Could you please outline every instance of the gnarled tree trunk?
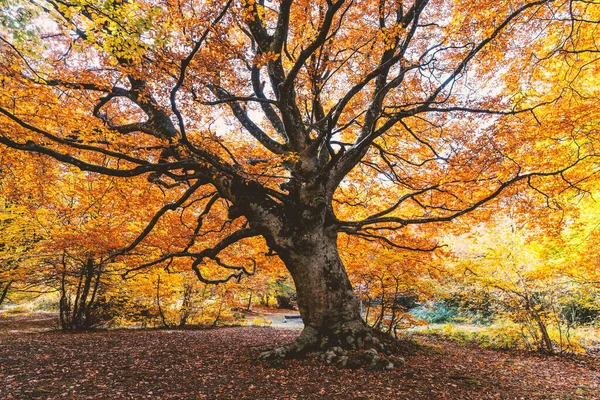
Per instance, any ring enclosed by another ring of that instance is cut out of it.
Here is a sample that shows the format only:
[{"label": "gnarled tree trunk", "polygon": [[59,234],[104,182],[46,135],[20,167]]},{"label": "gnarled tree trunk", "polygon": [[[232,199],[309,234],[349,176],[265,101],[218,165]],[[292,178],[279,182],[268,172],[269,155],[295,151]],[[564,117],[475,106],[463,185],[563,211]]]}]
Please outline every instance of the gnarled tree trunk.
[{"label": "gnarled tree trunk", "polygon": [[293,244],[290,248],[276,250],[290,272],[295,283],[298,299],[298,307],[305,326],[299,337],[292,343],[263,354],[262,358],[281,358],[297,356],[310,351],[326,351],[337,348],[349,350],[380,348],[379,342],[373,338],[371,330],[363,320],[360,314],[360,302],[352,287],[338,252],[337,243],[337,231],[335,227],[320,226],[308,230],[304,229],[292,235],[288,242]]},{"label": "gnarled tree trunk", "polygon": [[320,347],[326,347],[337,346],[345,348],[356,348],[367,334],[368,330],[360,315],[359,300],[354,293],[342,262],[338,254],[337,243],[337,234],[333,231],[324,230],[305,234],[295,240],[297,247],[291,250],[287,257],[282,257],[294,280],[298,296],[298,307],[306,328],[303,334],[306,338],[310,334]]},{"label": "gnarled tree trunk", "polygon": [[290,194],[286,202],[279,204],[269,199],[261,189],[234,183],[222,191],[234,200],[228,216],[245,215],[252,229],[264,237],[270,249],[276,253],[283,262],[294,280],[298,298],[298,305],[305,327],[299,337],[292,343],[265,353],[260,357],[267,359],[291,357],[312,351],[346,350],[365,349],[381,349],[381,345],[372,335],[372,331],[360,316],[360,302],[354,292],[338,252],[337,242],[339,225],[331,204],[334,190],[323,181],[307,179],[303,181],[295,180],[286,188]]}]

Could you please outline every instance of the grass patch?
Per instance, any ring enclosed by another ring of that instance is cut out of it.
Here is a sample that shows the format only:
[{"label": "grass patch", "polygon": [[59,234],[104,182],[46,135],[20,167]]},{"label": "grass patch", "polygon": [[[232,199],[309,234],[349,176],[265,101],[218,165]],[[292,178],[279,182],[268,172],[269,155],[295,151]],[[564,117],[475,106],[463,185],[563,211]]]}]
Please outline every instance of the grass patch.
[{"label": "grass patch", "polygon": [[[410,332],[425,335],[439,335],[462,344],[475,344],[479,346],[500,349],[513,349],[536,350],[535,342],[520,325],[507,321],[498,321],[488,325],[481,325],[454,323],[432,324],[414,328]],[[589,326],[576,328],[570,331],[568,336],[555,329],[549,330],[557,352],[572,353],[595,353],[600,351],[600,329]]]}]

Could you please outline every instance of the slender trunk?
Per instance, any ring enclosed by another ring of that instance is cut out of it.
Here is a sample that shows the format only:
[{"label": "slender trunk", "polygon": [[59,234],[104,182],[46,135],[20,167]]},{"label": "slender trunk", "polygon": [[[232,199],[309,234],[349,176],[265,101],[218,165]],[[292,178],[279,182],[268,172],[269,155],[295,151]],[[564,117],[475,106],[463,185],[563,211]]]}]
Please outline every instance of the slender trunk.
[{"label": "slender trunk", "polygon": [[70,303],[67,291],[66,284],[66,272],[63,271],[61,275],[61,282],[60,293],[61,295],[59,303],[60,319],[61,326],[63,330],[70,330],[71,326],[70,307]]},{"label": "slender trunk", "polygon": [[99,314],[95,313],[97,310],[96,298],[98,293],[98,290],[100,286],[102,270],[102,268],[99,264],[97,271],[95,275],[95,280],[94,285],[91,296],[85,311],[86,325],[88,327],[100,321],[98,320]]},{"label": "slender trunk", "polygon": [[192,300],[193,292],[192,294],[193,289],[191,285],[185,284],[184,285],[183,299],[182,303],[180,319],[179,323],[179,327],[183,327],[186,326],[188,318],[190,317],[192,310]]},{"label": "slender trunk", "polygon": [[200,320],[201,322],[203,318],[206,305],[206,291],[207,289],[205,284],[202,288],[202,292],[200,297],[201,301],[200,312]]},{"label": "slender trunk", "polygon": [[0,294],[0,305],[2,305],[2,304],[6,298],[9,290],[11,286],[14,281],[13,280],[9,280],[6,284],[2,290],[2,291]]},{"label": "slender trunk", "polygon": [[182,328],[186,326],[187,325],[187,321],[189,317],[189,315],[188,313],[184,313],[181,317],[179,323],[179,328]]},{"label": "slender trunk", "polygon": [[[83,288],[80,294],[78,289],[78,296],[76,299],[76,304],[73,311],[74,315],[75,329],[83,329],[88,328],[89,321],[86,321],[85,315],[87,314],[87,309],[90,305],[88,299],[94,274],[94,265],[93,260],[89,259],[85,262],[83,273],[85,277]],[[77,301],[80,304],[77,306]]]},{"label": "slender trunk", "polygon": [[398,281],[394,276],[395,282],[395,287],[394,294],[391,300],[391,313],[390,322],[388,327],[386,331],[388,334],[391,333],[396,323],[397,313],[397,301],[399,289],[399,285]]},{"label": "slender trunk", "polygon": [[542,347],[546,352],[550,353],[554,352],[552,341],[550,337],[545,324],[536,310],[531,310],[531,314],[536,322],[538,326],[541,336],[541,341]]},{"label": "slender trunk", "polygon": [[76,291],[73,306],[71,311],[70,309],[71,317],[71,325],[69,329],[74,329],[74,327],[78,326],[78,317],[77,319],[78,314],[79,304],[82,287],[84,281],[85,267],[85,263],[80,271],[78,285]]},{"label": "slender trunk", "polygon": [[383,276],[383,275],[378,277],[381,289],[381,295],[380,312],[378,317],[375,322],[374,326],[377,330],[380,327],[384,320],[385,313],[386,299],[386,294],[384,281]]},{"label": "slender trunk", "polygon": [[253,292],[254,291],[250,290],[248,301],[246,309],[246,311],[250,311],[251,305],[252,304]]},{"label": "slender trunk", "polygon": [[538,312],[535,307],[536,307],[535,303],[526,291],[524,296],[525,304],[525,308],[530,317],[534,320],[538,328],[541,335],[540,344],[540,348],[545,351],[549,353],[553,353],[553,347],[551,339],[546,328],[546,325]]},{"label": "slender trunk", "polygon": [[219,322],[223,306],[223,301],[221,297],[219,304],[219,306],[217,314],[214,320],[212,325],[215,326],[217,326],[218,322]]},{"label": "slender trunk", "polygon": [[158,311],[161,318],[162,324],[164,328],[169,328],[169,326],[166,320],[164,313],[162,309],[160,298],[160,288],[161,278],[159,274],[158,276],[157,285],[156,298]]},{"label": "slender trunk", "polygon": [[187,320],[189,316],[190,315],[186,315],[188,314],[184,315],[180,318],[179,327],[180,328],[184,328],[187,324]]}]

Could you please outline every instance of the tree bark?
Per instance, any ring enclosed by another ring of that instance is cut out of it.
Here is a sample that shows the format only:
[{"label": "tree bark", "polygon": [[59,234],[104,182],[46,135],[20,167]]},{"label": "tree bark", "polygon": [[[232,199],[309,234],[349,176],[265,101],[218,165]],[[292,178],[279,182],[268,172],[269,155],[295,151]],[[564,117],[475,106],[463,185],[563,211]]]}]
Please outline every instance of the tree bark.
[{"label": "tree bark", "polygon": [[547,330],[546,325],[536,310],[531,310],[530,313],[538,326],[541,335],[540,348],[544,351],[552,355],[554,352],[552,341]]},{"label": "tree bark", "polygon": [[355,294],[339,255],[337,245],[337,231],[333,228],[321,227],[292,237],[292,248],[277,251],[292,276],[296,287],[298,299],[298,307],[305,326],[302,332],[294,343],[263,354],[263,358],[288,357],[316,350],[325,350],[337,347],[351,350],[376,347],[370,329],[361,318],[359,298]]},{"label": "tree bark", "polygon": [[6,298],[9,290],[13,282],[13,280],[9,280],[1,291],[0,296],[0,305],[2,305],[2,304]]},{"label": "tree bark", "polygon": [[94,274],[94,262],[92,259],[88,259],[82,267],[82,276],[80,279],[80,286],[81,284],[81,279],[84,278],[83,285],[83,289],[80,293],[80,288],[78,288],[77,294],[73,311],[73,328],[76,330],[88,329],[92,326],[91,321],[87,320],[86,316],[88,316],[88,310],[92,305],[88,298],[91,287]]},{"label": "tree bark", "polygon": [[[373,335],[372,331],[361,318],[359,298],[355,294],[338,252],[338,221],[331,206],[333,191],[327,184],[318,179],[310,180],[310,165],[306,162],[304,172],[305,178],[292,180],[286,188],[289,192],[289,202],[277,203],[260,190],[247,184],[234,182],[224,189],[224,195],[229,193],[234,202],[229,211],[229,218],[244,214],[253,229],[264,237],[270,249],[276,253],[283,262],[293,278],[296,287],[299,310],[305,326],[299,337],[292,343],[262,354],[261,359],[275,359],[291,357],[313,351],[334,352],[341,358],[344,350],[382,350],[383,346]],[[380,357],[368,356],[368,363],[373,364],[383,361],[383,367],[388,368],[392,364]],[[371,355],[378,353],[371,351]]]}]

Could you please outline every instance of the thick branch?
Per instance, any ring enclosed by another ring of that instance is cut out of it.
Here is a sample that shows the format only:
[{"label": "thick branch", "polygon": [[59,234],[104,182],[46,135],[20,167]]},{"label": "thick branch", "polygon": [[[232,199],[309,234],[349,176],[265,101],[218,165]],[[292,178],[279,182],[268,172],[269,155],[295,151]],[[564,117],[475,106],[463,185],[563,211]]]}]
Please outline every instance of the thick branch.
[{"label": "thick branch", "polygon": [[253,89],[257,98],[262,100],[259,103],[266,116],[279,135],[284,141],[287,146],[289,138],[285,130],[285,127],[281,119],[271,105],[277,105],[277,102],[266,98],[263,91],[263,83],[260,78],[260,69],[254,66],[251,71],[251,78]]},{"label": "thick branch", "polygon": [[18,143],[4,136],[0,136],[0,143],[14,149],[47,155],[61,162],[72,165],[83,171],[93,172],[111,176],[122,177],[129,177],[142,175],[151,172],[155,172],[164,173],[171,170],[184,169],[193,169],[199,166],[197,163],[191,160],[185,160],[171,163],[153,164],[148,163],[131,169],[115,169],[89,163],[67,154],[64,154],[37,144],[31,141],[24,143]]},{"label": "thick branch", "polygon": [[245,109],[237,102],[232,102],[230,101],[232,97],[226,90],[218,86],[210,85],[209,87],[218,98],[226,102],[236,118],[253,137],[261,144],[270,151],[275,154],[284,154],[287,150],[285,146],[277,142],[270,137],[250,119]]},{"label": "thick branch", "polygon": [[221,241],[211,248],[207,248],[199,252],[194,252],[184,251],[165,254],[157,259],[128,270],[123,274],[123,278],[135,271],[143,269],[169,261],[175,258],[189,258],[194,259],[192,268],[196,267],[206,258],[215,260],[219,253],[235,243],[247,238],[259,236],[259,233],[255,230],[251,228],[243,228],[233,233],[221,240]]}]

